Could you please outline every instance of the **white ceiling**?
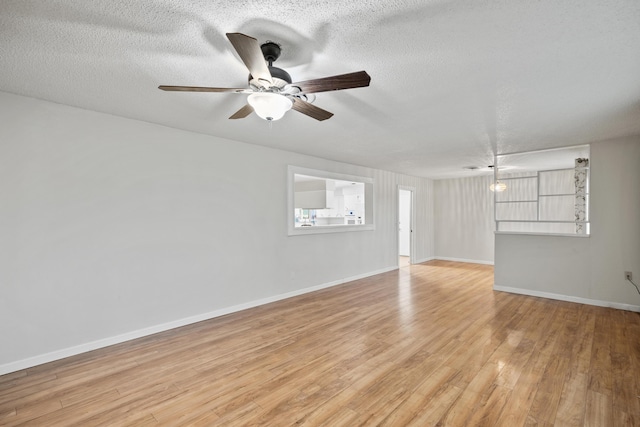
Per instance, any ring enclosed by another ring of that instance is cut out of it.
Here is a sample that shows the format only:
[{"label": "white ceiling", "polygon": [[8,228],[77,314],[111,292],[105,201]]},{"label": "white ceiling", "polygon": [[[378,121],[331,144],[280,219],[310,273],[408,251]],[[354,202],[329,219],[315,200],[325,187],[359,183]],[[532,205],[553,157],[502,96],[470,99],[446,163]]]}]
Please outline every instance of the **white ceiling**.
[{"label": "white ceiling", "polygon": [[[223,1],[124,0],[100,1],[74,0],[1,0],[0,5],[0,90],[178,128],[417,176],[437,178],[478,174],[462,167],[493,164],[493,154],[580,144],[640,133],[640,0],[585,0],[407,1],[351,0]],[[242,121],[226,119],[247,102],[244,95],[233,94],[164,92],[156,89],[159,84],[230,87],[245,87],[248,72],[225,37],[226,32],[242,32],[263,41],[270,40],[280,43],[284,52],[275,65],[286,69],[295,81],[366,70],[372,78],[370,87],[317,94],[315,104],[336,114],[322,123],[293,111],[271,126],[253,114]]]}]

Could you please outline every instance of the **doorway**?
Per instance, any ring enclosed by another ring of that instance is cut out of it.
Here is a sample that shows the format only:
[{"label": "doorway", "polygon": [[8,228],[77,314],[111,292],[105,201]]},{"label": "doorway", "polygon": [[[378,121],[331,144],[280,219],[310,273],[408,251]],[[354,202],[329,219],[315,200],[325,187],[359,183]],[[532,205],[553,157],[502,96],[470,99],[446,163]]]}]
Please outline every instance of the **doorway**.
[{"label": "doorway", "polygon": [[398,249],[398,268],[407,267],[413,263],[413,219],[414,189],[411,187],[398,186]]}]

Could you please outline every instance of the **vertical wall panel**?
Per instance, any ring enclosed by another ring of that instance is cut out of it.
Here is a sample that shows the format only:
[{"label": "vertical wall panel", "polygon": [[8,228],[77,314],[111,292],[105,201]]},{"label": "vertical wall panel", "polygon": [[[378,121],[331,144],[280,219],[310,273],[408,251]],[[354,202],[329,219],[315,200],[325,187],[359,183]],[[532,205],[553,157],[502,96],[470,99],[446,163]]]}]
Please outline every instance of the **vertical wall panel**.
[{"label": "vertical wall panel", "polygon": [[436,256],[440,257],[492,263],[494,258],[494,235],[495,223],[493,217],[493,193],[489,189],[493,176],[479,176],[467,178],[438,180],[434,182],[435,194],[435,238]]}]

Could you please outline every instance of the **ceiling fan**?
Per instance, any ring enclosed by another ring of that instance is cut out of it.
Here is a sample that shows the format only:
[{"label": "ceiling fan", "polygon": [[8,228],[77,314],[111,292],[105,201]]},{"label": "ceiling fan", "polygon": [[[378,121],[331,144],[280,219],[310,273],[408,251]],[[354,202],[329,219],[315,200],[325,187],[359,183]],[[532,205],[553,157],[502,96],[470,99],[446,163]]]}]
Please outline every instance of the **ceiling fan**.
[{"label": "ceiling fan", "polygon": [[258,116],[268,121],[280,120],[288,110],[293,109],[320,121],[328,119],[334,114],[312,104],[315,99],[315,93],[369,86],[370,76],[364,71],[292,83],[290,75],[284,70],[273,65],[282,52],[279,45],[273,42],[269,42],[259,45],[257,39],[240,33],[226,33],[227,37],[250,72],[248,88],[232,88],[177,86],[170,86],[162,85],[157,88],[166,91],[206,92],[220,92],[248,94],[247,104],[231,116],[230,119],[238,119],[247,117],[250,113],[255,111]]}]

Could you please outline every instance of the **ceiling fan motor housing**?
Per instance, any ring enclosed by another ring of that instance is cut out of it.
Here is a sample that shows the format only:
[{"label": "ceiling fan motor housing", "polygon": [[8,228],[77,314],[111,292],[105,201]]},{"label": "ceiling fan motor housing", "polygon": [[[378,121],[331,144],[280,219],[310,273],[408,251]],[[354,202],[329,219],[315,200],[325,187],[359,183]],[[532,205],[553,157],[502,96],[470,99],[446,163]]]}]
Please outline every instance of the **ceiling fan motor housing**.
[{"label": "ceiling fan motor housing", "polygon": [[287,84],[291,84],[292,80],[290,75],[289,74],[289,73],[282,69],[277,67],[269,66],[269,70],[273,78],[280,79],[287,82]]},{"label": "ceiling fan motor housing", "polygon": [[[291,84],[292,80],[288,72],[280,68],[272,66],[269,66],[268,68],[273,80],[273,86],[277,87],[282,88],[287,84]],[[251,73],[248,78],[249,84],[251,85],[254,79]],[[253,86],[260,87],[254,84]]]},{"label": "ceiling fan motor housing", "polygon": [[[260,46],[264,58],[267,62],[269,71],[274,81],[274,85],[281,88],[287,84],[291,84],[292,80],[288,72],[272,65],[279,57],[281,54],[281,48],[279,44],[271,41],[267,41]],[[249,84],[253,80],[253,76],[250,73],[249,78]]]}]

